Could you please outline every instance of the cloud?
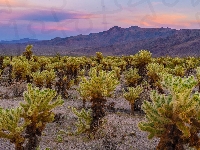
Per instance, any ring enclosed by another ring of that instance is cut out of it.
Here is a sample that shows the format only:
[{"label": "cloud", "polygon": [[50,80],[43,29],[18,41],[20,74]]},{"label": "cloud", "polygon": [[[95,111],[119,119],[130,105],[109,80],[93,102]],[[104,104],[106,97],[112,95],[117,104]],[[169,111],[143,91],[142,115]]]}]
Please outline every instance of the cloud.
[{"label": "cloud", "polygon": [[12,7],[10,8],[17,7],[23,7],[30,6],[31,3],[26,0],[0,0],[0,6],[3,7]]},{"label": "cloud", "polygon": [[14,8],[16,9],[12,9],[12,13],[4,13],[1,17],[1,21],[16,20],[24,22],[24,21],[28,21],[28,22],[32,21],[39,22],[37,21],[48,22],[60,22],[64,20],[78,19],[82,19],[97,18],[99,17],[99,15],[93,14],[89,14],[82,11],[83,12],[78,12],[61,10],[45,9],[20,9]]},{"label": "cloud", "polygon": [[163,27],[184,28],[188,28],[193,27],[198,24],[198,20],[191,20],[187,15],[179,14],[156,14],[156,16],[148,16],[148,15],[144,17],[145,16],[138,16],[133,19],[128,19],[126,18],[122,19],[118,19],[118,21],[124,24],[129,25],[138,25],[142,27]]},{"label": "cloud", "polygon": [[21,20],[36,21],[53,22],[58,22],[69,19],[76,19],[89,18],[94,16],[90,14],[77,13],[75,12],[62,11],[41,10],[32,10],[26,13],[22,14],[21,15],[18,19]]}]

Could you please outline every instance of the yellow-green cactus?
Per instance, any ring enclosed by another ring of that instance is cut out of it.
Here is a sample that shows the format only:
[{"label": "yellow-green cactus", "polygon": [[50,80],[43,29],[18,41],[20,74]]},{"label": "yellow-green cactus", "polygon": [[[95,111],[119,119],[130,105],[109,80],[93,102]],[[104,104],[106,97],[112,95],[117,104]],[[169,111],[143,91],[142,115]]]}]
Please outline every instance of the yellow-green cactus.
[{"label": "yellow-green cactus", "polygon": [[33,84],[35,84],[35,86],[39,86],[37,87],[42,88],[44,86],[46,75],[45,77],[44,72],[36,71],[38,72],[33,72],[31,75],[33,79]]},{"label": "yellow-green cactus", "polygon": [[152,88],[154,89],[158,89],[160,93],[163,93],[163,90],[161,86],[161,78],[160,74],[168,72],[167,71],[166,67],[165,69],[164,66],[162,64],[154,63],[149,63],[147,66],[147,73],[151,87]]},{"label": "yellow-green cactus", "polygon": [[30,75],[31,71],[31,67],[27,59],[23,56],[18,56],[20,57],[14,57],[11,63],[12,67],[12,77],[16,79],[17,81],[22,80],[28,79],[27,78],[27,76]]},{"label": "yellow-green cactus", "polygon": [[94,131],[95,131],[97,126],[101,123],[101,118],[105,116],[105,107],[106,99],[104,98],[112,96],[114,90],[119,82],[116,77],[116,75],[114,71],[108,72],[100,70],[98,73],[96,68],[92,68],[89,73],[89,78],[83,77],[79,85],[79,89],[78,90],[81,96],[84,96],[84,98],[90,100],[92,103],[91,110],[92,108],[92,116],[93,120],[91,124],[91,130]]},{"label": "yellow-green cactus", "polygon": [[128,85],[130,87],[136,86],[138,82],[141,78],[141,77],[138,73],[139,69],[136,68],[132,69],[134,68],[130,68],[130,69],[124,72],[125,81],[126,85]]},{"label": "yellow-green cactus", "polygon": [[177,76],[183,77],[185,75],[186,69],[183,67],[179,65],[175,66],[175,68],[171,70],[172,74],[176,75]]},{"label": "yellow-green cactus", "polygon": [[7,67],[9,64],[10,66],[11,58],[7,56],[5,58],[4,56],[3,63],[3,68]]},{"label": "yellow-green cactus", "polygon": [[86,98],[92,100],[90,99],[101,98],[110,97],[113,93],[113,92],[116,87],[116,85],[120,82],[116,79],[116,75],[114,71],[108,72],[101,70],[98,73],[97,70],[94,68],[93,67],[89,73],[90,78],[82,77],[79,86],[79,90],[78,90],[81,95],[85,95]]},{"label": "yellow-green cactus", "polygon": [[90,130],[90,125],[92,121],[92,111],[90,108],[87,112],[85,109],[81,109],[81,111],[79,111],[74,107],[72,107],[72,111],[78,118],[78,120],[75,124],[77,128],[76,133],[79,134],[86,132]]},{"label": "yellow-green cactus", "polygon": [[138,99],[139,98],[141,93],[142,93],[143,89],[141,86],[137,86],[136,88],[132,87],[128,87],[128,92],[124,92],[124,94],[123,95],[126,100],[128,100],[131,106],[131,112],[134,116],[134,106],[136,99]]},{"label": "yellow-green cactus", "polygon": [[21,114],[22,110],[20,107],[13,109],[6,109],[0,108],[0,138],[5,138],[11,140],[9,141],[15,144],[15,149],[18,150],[23,150],[23,148],[22,144],[24,143],[25,139],[22,135],[22,133],[25,129],[26,125],[27,125],[31,122],[29,121],[28,121],[25,123],[20,123]]},{"label": "yellow-green cactus", "polygon": [[103,54],[100,52],[96,52],[97,63],[98,62],[100,64],[103,58]]},{"label": "yellow-green cactus", "polygon": [[22,117],[24,118],[25,122],[32,122],[27,126],[26,131],[27,137],[29,138],[28,143],[28,149],[30,149],[33,147],[38,146],[38,140],[37,136],[41,136],[41,134],[47,123],[52,122],[54,119],[55,114],[51,111],[56,107],[61,105],[65,102],[61,99],[61,95],[60,97],[59,95],[55,101],[52,101],[53,99],[56,95],[57,94],[56,91],[49,89],[45,89],[39,90],[39,88],[33,88],[31,84],[28,84],[27,86],[27,90],[28,91],[24,92],[24,98],[25,102],[20,104],[24,111],[23,110]]},{"label": "yellow-green cactus", "polygon": [[33,52],[32,51],[33,45],[27,45],[25,52],[23,52],[23,56],[27,57],[25,58],[29,60],[30,60],[32,56]]},{"label": "yellow-green cactus", "polygon": [[198,83],[198,84],[199,88],[198,86],[199,90],[198,88],[199,92],[200,92],[200,67],[197,67],[196,70],[196,76]]},{"label": "yellow-green cactus", "polygon": [[189,76],[188,78],[184,78],[178,77],[168,74],[163,74],[163,80],[162,85],[169,93],[168,95],[160,94],[154,90],[151,95],[152,102],[144,101],[142,108],[145,112],[147,121],[139,123],[139,128],[144,131],[146,131],[150,133],[148,137],[150,138],[157,137],[161,139],[156,149],[179,149],[177,148],[183,149],[183,145],[189,143],[189,146],[193,147],[200,148],[200,141],[198,135],[197,135],[199,131],[200,127],[200,110],[199,106],[200,102],[200,94],[196,92],[193,95],[192,91],[197,84],[197,82],[193,76]]}]

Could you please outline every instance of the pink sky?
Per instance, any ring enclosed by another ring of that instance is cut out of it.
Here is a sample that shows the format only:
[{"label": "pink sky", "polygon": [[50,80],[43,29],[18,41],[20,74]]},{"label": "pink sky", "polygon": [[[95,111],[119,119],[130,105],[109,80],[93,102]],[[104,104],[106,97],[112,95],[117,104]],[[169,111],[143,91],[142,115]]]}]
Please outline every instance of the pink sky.
[{"label": "pink sky", "polygon": [[186,28],[191,29],[200,29],[200,5],[199,1],[192,0],[190,1],[170,1],[165,0],[161,1],[155,0],[122,0],[86,0],[82,1],[78,0],[36,0],[32,1],[24,0],[0,0],[0,40],[8,40],[25,38],[50,39],[56,37],[63,37],[72,36],[80,34],[86,34],[100,32],[108,29],[114,26],[119,26],[123,28],[127,28],[131,26],[137,26],[147,28],[155,28],[166,27],[178,29]]}]

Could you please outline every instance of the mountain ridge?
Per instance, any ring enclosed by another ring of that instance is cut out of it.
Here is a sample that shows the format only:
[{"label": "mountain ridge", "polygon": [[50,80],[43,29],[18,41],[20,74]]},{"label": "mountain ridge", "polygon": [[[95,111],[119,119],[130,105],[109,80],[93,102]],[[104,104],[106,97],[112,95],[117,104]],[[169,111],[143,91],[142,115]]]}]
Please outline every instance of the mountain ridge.
[{"label": "mountain ridge", "polygon": [[62,55],[83,56],[81,55],[89,56],[94,55],[98,51],[102,52],[105,55],[130,55],[134,54],[143,49],[148,50],[156,57],[169,55],[170,56],[178,56],[182,57],[187,56],[200,56],[200,50],[199,52],[200,42],[200,29],[180,29],[180,30],[168,28],[141,28],[137,26],[132,26],[128,28],[123,28],[116,26],[109,29],[109,30],[97,33],[91,33],[87,35],[80,35],[63,38],[57,37],[53,39],[49,40],[36,41],[32,41],[25,43],[8,43],[4,44],[0,43],[0,51],[1,55],[4,52],[11,54],[12,53],[19,54],[23,52],[27,44],[33,44],[33,50],[36,55],[54,55],[58,53]]}]

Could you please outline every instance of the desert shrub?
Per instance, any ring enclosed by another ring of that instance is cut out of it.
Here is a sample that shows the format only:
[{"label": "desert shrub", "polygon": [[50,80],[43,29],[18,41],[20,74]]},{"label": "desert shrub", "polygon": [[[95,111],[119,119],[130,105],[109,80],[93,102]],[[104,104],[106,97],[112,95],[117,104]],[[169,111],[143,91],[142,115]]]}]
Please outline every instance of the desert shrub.
[{"label": "desert shrub", "polygon": [[90,125],[90,129],[91,131],[95,131],[97,128],[100,123],[101,125],[101,117],[102,119],[105,115],[105,109],[106,97],[109,97],[113,95],[113,92],[119,82],[114,71],[107,72],[102,70],[98,71],[97,70],[96,68],[92,68],[89,73],[89,78],[84,77],[83,76],[79,85],[79,89],[78,90],[81,96],[83,96],[84,99],[88,100],[92,103],[91,107],[92,111],[92,119],[93,119]]},{"label": "desert shrub", "polygon": [[200,102],[200,95],[198,92],[194,93],[192,92],[194,88],[197,84],[197,82],[193,76],[189,76],[188,78],[183,78],[175,76],[166,73],[163,77],[162,87],[168,90],[168,94],[160,94],[156,91],[152,91],[151,96],[152,102],[144,101],[142,107],[146,114],[147,121],[138,123],[141,130],[149,132],[149,139],[156,137],[160,138],[160,141],[157,147],[158,150],[165,149],[173,149],[177,150],[184,149],[184,144],[189,144],[190,147],[194,147],[198,149],[200,148],[200,141],[198,135],[200,127],[200,106],[199,108]]},{"label": "desert shrub", "polygon": [[[39,145],[39,140],[38,136],[41,136],[42,132],[44,129],[47,123],[52,122],[54,119],[54,114],[52,111],[52,109],[58,106],[63,104],[64,101],[63,101],[59,95],[56,100],[52,101],[55,96],[56,96],[56,92],[53,90],[49,89],[45,89],[39,90],[39,88],[33,88],[31,84],[27,84],[27,90],[24,94],[24,102],[20,103],[20,106],[16,108],[12,109],[6,109],[0,108],[0,137],[3,138],[10,140],[10,142],[15,144],[15,149],[18,150],[22,150],[26,149],[29,150],[36,149]],[[27,141],[25,145],[24,144],[27,139]]]},{"label": "desert shrub", "polygon": [[135,87],[130,87],[128,88],[128,92],[125,92],[125,90],[123,95],[126,100],[128,100],[131,106],[131,112],[134,116],[134,111],[135,105],[134,105],[136,100],[139,98],[141,93],[142,93],[143,89],[141,86],[136,86],[138,87],[133,88]]}]

